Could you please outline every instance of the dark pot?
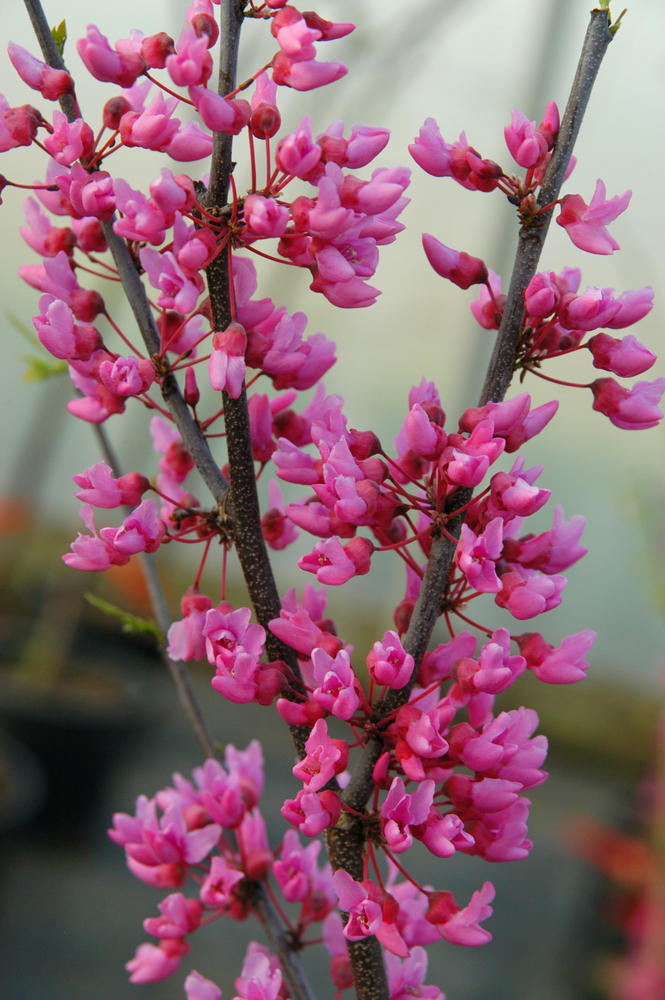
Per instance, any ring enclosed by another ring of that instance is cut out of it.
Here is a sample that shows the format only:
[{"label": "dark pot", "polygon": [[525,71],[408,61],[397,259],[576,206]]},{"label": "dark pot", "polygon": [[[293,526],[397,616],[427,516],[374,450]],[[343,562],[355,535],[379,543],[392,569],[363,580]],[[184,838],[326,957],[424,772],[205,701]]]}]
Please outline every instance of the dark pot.
[{"label": "dark pot", "polygon": [[111,658],[97,655],[94,660],[75,659],[59,674],[57,682],[50,687],[24,683],[8,670],[0,678],[0,710],[5,728],[28,746],[39,760],[46,774],[46,792],[43,804],[28,829],[43,839],[61,842],[80,838],[87,832],[110,770],[159,718],[165,705],[165,680],[160,671],[133,663],[130,669]]}]

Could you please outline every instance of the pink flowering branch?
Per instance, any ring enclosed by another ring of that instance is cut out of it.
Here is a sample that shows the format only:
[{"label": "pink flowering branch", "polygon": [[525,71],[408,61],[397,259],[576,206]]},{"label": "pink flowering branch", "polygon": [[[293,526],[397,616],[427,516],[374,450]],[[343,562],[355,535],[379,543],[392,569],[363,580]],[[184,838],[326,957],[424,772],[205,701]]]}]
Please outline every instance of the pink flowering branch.
[{"label": "pink flowering branch", "polygon": [[[225,389],[222,394],[231,486],[229,513],[231,517],[233,538],[250,596],[259,622],[266,630],[266,649],[269,660],[283,660],[300,680],[300,671],[294,650],[271,632],[267,624],[280,615],[281,603],[261,527],[261,515],[257,490],[245,385],[235,399]],[[218,92],[222,96],[233,91],[236,85],[236,65],[243,5],[234,0],[224,0],[220,5],[220,64]],[[229,272],[229,249],[227,244],[206,269],[214,330],[227,331],[234,319],[231,299],[232,287]],[[232,167],[232,135],[215,132],[209,188],[205,196],[205,207],[216,216],[226,210]],[[309,731],[305,728],[292,726],[291,730],[299,754],[304,757],[304,744]]]},{"label": "pink flowering branch", "polygon": [[[445,599],[455,552],[464,517],[454,513],[468,504],[473,492],[471,488],[460,488],[446,505],[446,532],[434,530],[426,571],[403,645],[406,652],[413,656],[415,665],[410,682],[399,690],[390,690],[382,704],[382,716],[389,716],[407,702],[436,621],[445,609]],[[554,206],[522,224],[510,287],[493,355],[489,365],[479,405],[503,399],[513,377],[524,312],[524,291],[536,271]],[[563,121],[538,199],[538,209],[556,201],[600,64],[612,36],[608,10],[593,10]],[[338,825],[327,832],[326,843],[334,869],[343,868],[361,882],[364,839],[362,819],[343,809]],[[362,1000],[383,1000],[376,962],[380,960],[380,949],[371,947],[375,937],[349,943],[356,988]],[[365,808],[374,788],[373,770],[384,748],[383,741],[377,737],[369,740],[342,798],[343,803],[359,813]]]},{"label": "pink flowering branch", "polygon": [[[184,400],[176,379],[167,373],[161,384],[162,395],[188,449],[200,473],[218,505],[223,503],[228,493],[229,485],[216,463],[208,445]],[[120,280],[150,357],[159,356],[161,347],[160,339],[146,292],[125,240],[117,235],[113,228],[113,219],[101,223],[115,262]],[[46,64],[57,69],[64,69],[64,62],[51,34],[40,0],[24,0]],[[59,99],[61,109],[71,123],[76,119],[76,103],[71,94],[63,94]]]},{"label": "pink flowering branch", "polygon": [[536,212],[523,220],[519,235],[519,240],[509,289],[491,361],[487,373],[480,400],[481,407],[489,400],[497,402],[503,399],[512,379],[525,309],[524,292],[536,271],[552,216],[598,71],[608,46],[614,36],[608,9],[593,9],[572,88],[552,153],[536,202]]}]

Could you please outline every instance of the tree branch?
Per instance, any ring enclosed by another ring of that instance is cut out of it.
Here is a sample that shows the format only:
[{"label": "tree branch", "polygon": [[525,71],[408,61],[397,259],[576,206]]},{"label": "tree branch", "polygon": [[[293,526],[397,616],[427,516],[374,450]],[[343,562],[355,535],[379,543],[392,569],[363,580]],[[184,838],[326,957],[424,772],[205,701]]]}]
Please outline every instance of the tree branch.
[{"label": "tree branch", "polygon": [[[483,405],[489,400],[497,402],[503,399],[512,379],[517,348],[521,334],[524,311],[523,293],[535,274],[554,210],[554,206],[535,218],[531,224],[521,228],[511,281],[500,327],[479,404]],[[557,201],[581,124],[601,62],[613,35],[610,29],[610,17],[608,9],[596,9],[591,12],[591,17],[571,91],[554,147],[537,200],[538,209]]]},{"label": "tree branch", "polygon": [[[202,753],[206,758],[217,756],[213,739],[204,716],[193,689],[185,662],[172,660],[167,654],[164,641],[159,646],[160,655],[172,678],[181,704],[189,720]],[[166,636],[172,622],[164,592],[153,555],[145,552],[140,554],[141,565],[156,622],[162,634]],[[122,470],[104,428],[100,425],[93,425],[102,453],[117,479],[122,475]]]},{"label": "tree branch", "polygon": [[[536,218],[536,225],[522,228],[506,305],[493,356],[489,365],[479,405],[483,405],[490,399],[497,402],[503,399],[512,379],[524,311],[523,292],[535,273],[553,211],[549,210]],[[538,206],[542,207],[557,199],[563,179],[602,58],[613,36],[609,29],[609,13],[605,10],[593,10],[572,89],[557,139],[538,199]],[[409,684],[403,689],[389,691],[382,705],[382,716],[386,716],[407,702],[419,667],[445,599],[456,546],[450,538],[435,532],[433,538],[426,571],[404,643],[404,649],[414,657],[414,671]],[[352,872],[362,870],[362,860],[365,844],[361,821],[343,811],[337,827],[328,831],[326,840],[333,867],[343,867],[359,880],[363,877]],[[342,797],[344,802],[360,813],[364,810],[374,788],[372,771],[384,748],[382,739],[375,737],[370,739]],[[378,945],[373,952],[369,944],[375,937],[349,945],[358,995],[363,1000],[383,1000],[384,994],[377,989],[374,979],[380,956]],[[461,489],[446,503],[446,513],[450,516],[469,501],[473,490]],[[454,538],[459,538],[464,515],[449,519],[447,529]]]}]

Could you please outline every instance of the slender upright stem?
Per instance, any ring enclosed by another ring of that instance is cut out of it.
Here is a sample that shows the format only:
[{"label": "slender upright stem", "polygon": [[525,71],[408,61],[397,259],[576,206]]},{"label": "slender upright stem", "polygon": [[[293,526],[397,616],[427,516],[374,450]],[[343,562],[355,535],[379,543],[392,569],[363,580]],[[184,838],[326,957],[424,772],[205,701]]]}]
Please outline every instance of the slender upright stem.
[{"label": "slender upright stem", "polygon": [[[511,382],[524,313],[523,293],[536,271],[554,209],[550,208],[534,218],[529,225],[521,227],[511,281],[500,327],[479,404],[484,405],[488,400],[499,401],[503,398]],[[539,209],[556,202],[598,71],[604,55],[613,37],[608,10],[596,9],[592,12],[576,74],[552,154],[537,200]]]},{"label": "slender upright stem", "polygon": [[[181,704],[189,720],[204,757],[215,757],[216,753],[213,739],[204,716],[193,689],[185,662],[172,660],[167,654],[164,641],[160,645],[160,655],[172,678]],[[141,565],[156,622],[163,636],[167,635],[169,627],[172,623],[167,602],[153,555],[145,552],[140,554]],[[102,453],[117,479],[122,473],[118,459],[108,439],[105,429],[100,425],[93,425]]]}]

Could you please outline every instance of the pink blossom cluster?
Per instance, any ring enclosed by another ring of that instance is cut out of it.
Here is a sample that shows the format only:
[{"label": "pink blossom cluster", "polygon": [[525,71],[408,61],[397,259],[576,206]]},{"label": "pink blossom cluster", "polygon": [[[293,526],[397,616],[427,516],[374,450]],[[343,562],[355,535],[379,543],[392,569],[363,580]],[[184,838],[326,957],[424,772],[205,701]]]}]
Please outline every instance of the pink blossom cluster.
[{"label": "pink blossom cluster", "polygon": [[[642,374],[653,366],[657,356],[631,335],[619,339],[601,331],[583,343],[586,334],[604,327],[609,330],[626,329],[647,315],[652,308],[653,292],[651,287],[627,291],[615,297],[614,289],[589,287],[579,295],[580,269],[566,267],[558,275],[551,271],[537,272],[525,288],[521,339],[518,350],[522,368],[538,376],[543,362],[586,348],[591,352],[594,367],[626,378]],[[538,127],[517,110],[513,110],[511,124],[504,131],[507,147],[518,165],[528,170],[524,178],[508,175],[490,161],[481,161],[462,133],[459,143],[447,144],[433,118],[426,121],[409,150],[422,169],[435,176],[450,176],[467,188],[486,191],[498,188],[510,197],[526,222],[552,206],[536,207],[535,194],[543,179],[559,126],[559,114],[555,102],[549,102],[544,120]],[[500,277],[480,259],[447,247],[432,235],[423,234],[423,246],[431,267],[439,274],[464,289],[479,283],[479,296],[470,306],[475,319],[486,329],[500,329],[505,301]],[[609,254],[621,248],[606,227],[628,208],[631,192],[607,199],[606,186],[600,178],[588,206],[580,195],[566,195],[560,199],[561,212],[555,221],[566,230],[575,246],[590,253]],[[631,389],[620,385],[614,378],[602,377],[586,385],[593,393],[593,409],[608,416],[611,422],[622,429],[645,429],[657,425],[663,414],[657,405],[665,391],[665,379],[637,382]],[[574,383],[551,379],[566,386]]]}]

